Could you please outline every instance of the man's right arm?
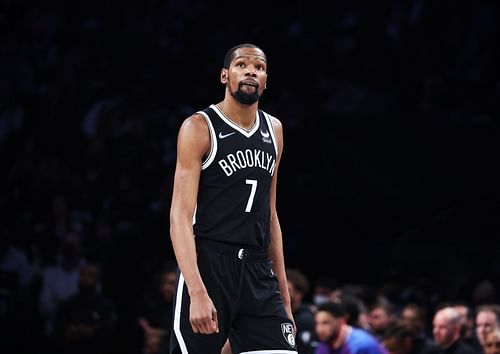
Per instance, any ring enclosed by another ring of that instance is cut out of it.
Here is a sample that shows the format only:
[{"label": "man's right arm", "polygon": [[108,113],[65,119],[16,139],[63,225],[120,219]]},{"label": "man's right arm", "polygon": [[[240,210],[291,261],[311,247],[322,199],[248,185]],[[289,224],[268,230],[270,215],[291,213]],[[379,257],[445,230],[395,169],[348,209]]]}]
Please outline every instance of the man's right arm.
[{"label": "man's right arm", "polygon": [[175,256],[189,293],[191,303],[190,308],[190,321],[194,332],[208,334],[218,331],[218,325],[215,307],[208,295],[197,265],[197,257],[192,224],[196,203],[202,162],[204,157],[210,149],[210,138],[207,125],[203,117],[198,114],[187,118],[183,123],[179,131],[177,146],[177,158],[171,207],[170,212],[170,235]]}]

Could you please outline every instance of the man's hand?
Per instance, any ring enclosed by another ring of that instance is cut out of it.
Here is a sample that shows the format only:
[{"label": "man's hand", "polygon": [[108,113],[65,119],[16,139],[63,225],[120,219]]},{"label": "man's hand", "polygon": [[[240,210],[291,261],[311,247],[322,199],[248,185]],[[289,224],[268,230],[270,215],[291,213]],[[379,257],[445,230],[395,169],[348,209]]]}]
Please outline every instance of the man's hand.
[{"label": "man's hand", "polygon": [[211,299],[206,292],[198,294],[191,295],[190,312],[190,322],[194,333],[209,334],[218,333],[219,329],[216,309]]}]

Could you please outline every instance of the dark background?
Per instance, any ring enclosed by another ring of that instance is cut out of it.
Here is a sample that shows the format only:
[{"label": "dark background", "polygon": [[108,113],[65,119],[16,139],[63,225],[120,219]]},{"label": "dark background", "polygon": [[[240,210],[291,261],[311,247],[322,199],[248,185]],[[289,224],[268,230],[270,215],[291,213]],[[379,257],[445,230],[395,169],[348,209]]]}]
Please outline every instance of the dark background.
[{"label": "dark background", "polygon": [[[467,297],[478,280],[492,279],[497,285],[500,273],[498,160],[499,66],[499,13],[496,1],[419,0],[316,2],[305,1],[234,3],[153,0],[130,3],[114,1],[2,1],[1,5],[0,86],[1,97],[0,134],[1,198],[2,231],[14,237],[18,246],[43,264],[59,242],[53,233],[53,202],[59,196],[66,202],[69,211],[67,229],[76,228],[84,234],[85,256],[100,262],[104,269],[104,289],[123,309],[135,301],[145,278],[163,259],[173,257],[168,232],[168,212],[175,161],[175,136],[182,120],[190,114],[222,99],[224,89],[218,78],[225,52],[234,45],[248,41],[260,45],[268,57],[269,85],[260,107],[279,118],[284,124],[285,149],[279,173],[278,206],[283,232],[287,265],[302,269],[312,279],[321,274],[332,274],[340,283],[359,282],[377,285],[392,279],[411,283],[412,279],[427,278],[434,289],[451,298]],[[104,251],[95,235],[102,224],[111,228],[111,239]]]}]

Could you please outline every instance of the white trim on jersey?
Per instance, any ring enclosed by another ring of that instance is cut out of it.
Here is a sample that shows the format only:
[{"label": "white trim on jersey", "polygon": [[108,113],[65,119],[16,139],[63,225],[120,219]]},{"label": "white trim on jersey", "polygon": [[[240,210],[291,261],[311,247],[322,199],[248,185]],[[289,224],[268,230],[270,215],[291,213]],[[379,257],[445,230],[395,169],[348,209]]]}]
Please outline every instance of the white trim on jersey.
[{"label": "white trim on jersey", "polygon": [[259,120],[258,110],[256,113],[256,117],[255,122],[251,129],[250,130],[246,130],[241,127],[226,116],[216,105],[213,104],[209,107],[211,108],[215,111],[224,122],[234,129],[235,129],[243,135],[248,138],[252,136],[259,128],[260,124],[260,118]]},{"label": "white trim on jersey", "polygon": [[267,113],[263,111],[262,111],[267,122],[268,128],[271,133],[271,136],[273,143],[277,156],[278,156],[278,144],[277,144],[275,132],[274,127],[272,123],[272,116]]},{"label": "white trim on jersey", "polygon": [[240,352],[240,354],[298,354],[298,352],[297,351],[289,350],[255,350],[257,351],[252,351]]},{"label": "white trim on jersey", "polygon": [[184,339],[180,330],[180,314],[182,302],[182,296],[184,288],[184,278],[181,272],[179,278],[175,303],[174,316],[174,321],[173,325],[175,334],[179,345],[182,352],[182,354],[188,354],[188,352]]},{"label": "white trim on jersey", "polygon": [[211,147],[208,155],[206,159],[202,162],[202,166],[201,169],[203,170],[207,168],[211,164],[214,159],[216,155],[217,149],[217,137],[211,121],[209,117],[205,112],[201,111],[200,111],[196,113],[198,113],[202,115],[205,119],[207,123],[209,129],[211,141]]}]

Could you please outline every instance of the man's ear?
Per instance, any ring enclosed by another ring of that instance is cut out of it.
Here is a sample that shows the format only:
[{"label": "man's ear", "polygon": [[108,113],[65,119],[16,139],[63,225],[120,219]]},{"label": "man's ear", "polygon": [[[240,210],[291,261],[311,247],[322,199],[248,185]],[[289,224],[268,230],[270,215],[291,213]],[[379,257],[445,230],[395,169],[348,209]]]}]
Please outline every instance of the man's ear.
[{"label": "man's ear", "polygon": [[224,69],[221,70],[220,79],[221,83],[226,84],[228,80],[228,73],[227,69],[222,68]]}]

